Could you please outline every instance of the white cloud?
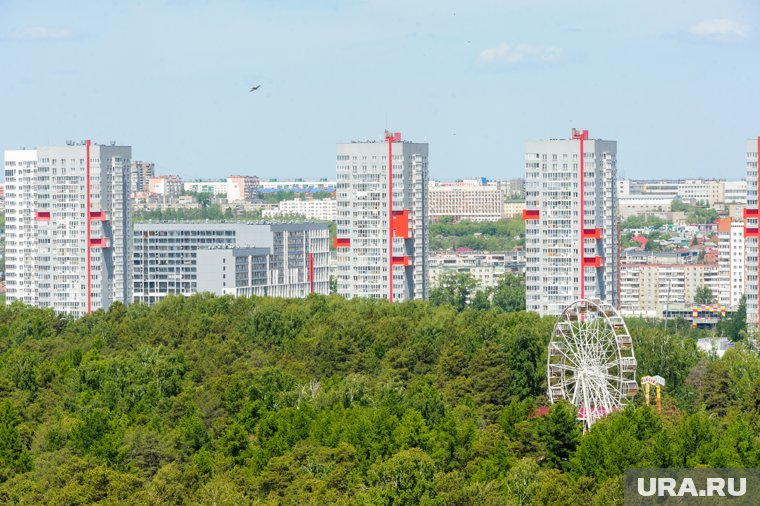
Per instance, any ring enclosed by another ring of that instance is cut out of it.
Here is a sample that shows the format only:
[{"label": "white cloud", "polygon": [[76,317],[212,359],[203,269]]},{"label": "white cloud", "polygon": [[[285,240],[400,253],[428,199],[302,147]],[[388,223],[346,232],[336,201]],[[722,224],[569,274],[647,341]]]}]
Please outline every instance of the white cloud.
[{"label": "white cloud", "polygon": [[689,28],[689,33],[693,36],[700,39],[716,42],[737,42],[747,38],[751,30],[751,26],[738,23],[734,21],[725,19],[712,19],[705,20],[695,24]]},{"label": "white cloud", "polygon": [[511,65],[523,62],[533,61],[546,62],[555,62],[559,60],[561,55],[561,50],[556,47],[547,47],[524,44],[512,44],[502,43],[494,47],[483,50],[478,57],[478,63],[485,65],[494,65],[498,64],[507,65]]},{"label": "white cloud", "polygon": [[65,28],[42,27],[37,26],[35,27],[29,27],[21,28],[12,33],[11,38],[19,41],[42,40],[59,40],[69,38],[72,34],[70,30]]}]

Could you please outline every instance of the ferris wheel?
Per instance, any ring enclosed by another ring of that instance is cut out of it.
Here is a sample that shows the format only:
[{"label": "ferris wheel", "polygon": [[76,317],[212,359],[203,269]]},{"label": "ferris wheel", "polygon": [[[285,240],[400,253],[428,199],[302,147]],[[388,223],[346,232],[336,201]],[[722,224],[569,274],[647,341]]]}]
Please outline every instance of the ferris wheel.
[{"label": "ferris wheel", "polygon": [[637,365],[630,335],[623,319],[612,305],[597,299],[583,299],[575,302],[564,310],[555,324],[548,352],[548,396],[552,403],[562,400],[568,401],[576,406],[579,420],[583,421],[586,430],[597,420],[620,408],[639,391],[635,376]]}]

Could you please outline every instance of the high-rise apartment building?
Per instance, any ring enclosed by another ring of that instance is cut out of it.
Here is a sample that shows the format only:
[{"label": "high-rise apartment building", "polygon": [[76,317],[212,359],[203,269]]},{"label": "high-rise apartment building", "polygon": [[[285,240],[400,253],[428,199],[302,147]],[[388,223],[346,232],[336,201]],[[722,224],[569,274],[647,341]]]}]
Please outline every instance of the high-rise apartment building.
[{"label": "high-rise apartment building", "polygon": [[337,250],[338,293],[347,297],[364,297],[397,301],[428,298],[427,265],[428,245],[427,210],[428,188],[428,144],[402,141],[400,133],[386,133],[384,141],[366,141],[337,144],[337,237],[335,243]]},{"label": "high-rise apartment building", "polygon": [[720,278],[718,291],[715,295],[718,303],[731,307],[737,307],[745,290],[745,275],[744,224],[740,221],[733,221],[729,218],[722,218],[717,220],[718,230],[718,239]]},{"label": "high-rise apartment building", "polygon": [[587,130],[579,131],[574,129],[571,139],[527,142],[525,159],[526,173],[526,210],[522,213],[526,223],[526,308],[544,315],[560,314],[565,307],[580,298],[598,298],[614,305],[619,305],[619,228],[617,214],[616,175],[616,141],[589,139]]},{"label": "high-rise apartment building", "polygon": [[126,304],[131,301],[131,276],[132,228],[130,206],[130,169],[131,147],[98,145],[86,142],[27,150],[5,150],[6,209],[6,254],[7,304],[17,300],[39,307],[50,307],[59,312],[79,316],[101,308],[108,308],[115,300]]},{"label": "high-rise apartment building", "polygon": [[147,192],[149,187],[149,181],[155,174],[155,167],[154,163],[139,161],[131,161],[131,175],[130,179],[131,187],[131,194]]},{"label": "high-rise apartment building", "polygon": [[760,285],[758,278],[760,271],[758,245],[760,238],[758,233],[760,213],[758,190],[760,186],[760,171],[758,171],[758,162],[760,158],[760,137],[746,141],[747,204],[744,213],[745,222],[744,227],[746,261],[745,265],[746,281],[746,318],[748,335],[758,339],[758,326]]}]

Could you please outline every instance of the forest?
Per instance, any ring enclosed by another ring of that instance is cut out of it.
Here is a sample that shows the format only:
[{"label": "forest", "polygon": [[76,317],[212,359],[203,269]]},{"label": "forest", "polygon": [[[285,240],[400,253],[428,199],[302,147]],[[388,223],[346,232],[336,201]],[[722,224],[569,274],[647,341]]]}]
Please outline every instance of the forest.
[{"label": "forest", "polygon": [[720,359],[699,352],[691,328],[641,320],[628,321],[641,374],[658,374],[666,378],[662,415],[637,397],[629,407],[602,420],[584,435],[572,405],[560,403],[549,406],[544,392],[547,344],[555,319],[493,305],[485,310],[419,301],[396,303],[313,295],[303,300],[217,297],[201,294],[187,298],[173,296],[152,307],[119,304],[76,320],[15,303],[0,310],[0,503],[30,505],[131,504],[236,505],[355,505],[622,505],[622,472],[630,467],[760,467],[760,358],[741,340]]}]

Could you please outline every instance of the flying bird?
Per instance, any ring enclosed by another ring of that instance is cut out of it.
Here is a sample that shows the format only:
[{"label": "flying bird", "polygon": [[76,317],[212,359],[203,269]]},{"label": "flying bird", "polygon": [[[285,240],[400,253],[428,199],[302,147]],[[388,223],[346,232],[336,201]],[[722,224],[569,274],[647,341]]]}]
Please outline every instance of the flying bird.
[{"label": "flying bird", "polygon": [[261,85],[256,85],[251,88],[249,92],[251,92],[255,91],[259,89]]}]

